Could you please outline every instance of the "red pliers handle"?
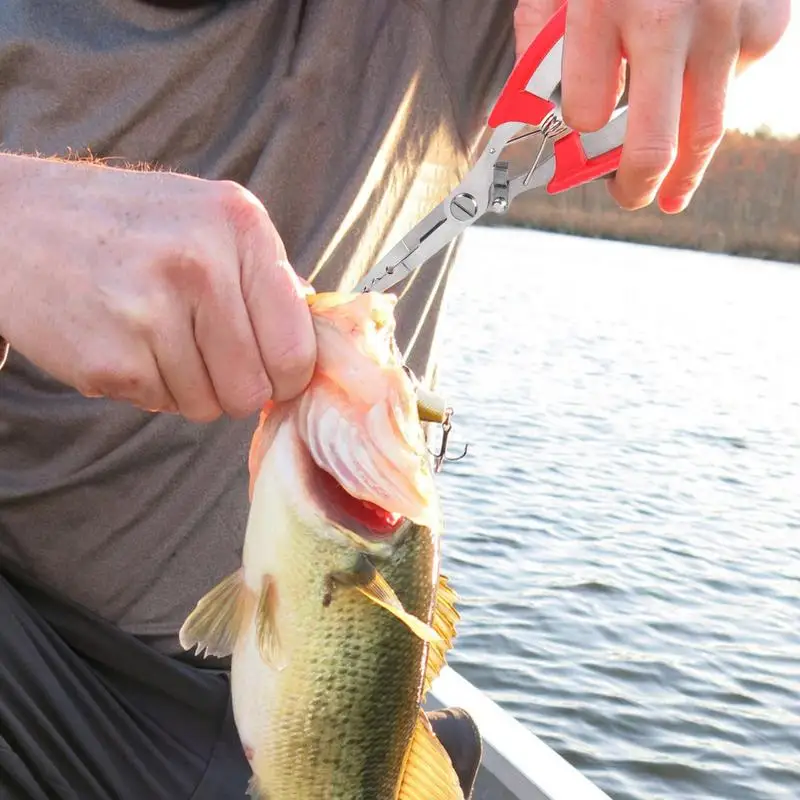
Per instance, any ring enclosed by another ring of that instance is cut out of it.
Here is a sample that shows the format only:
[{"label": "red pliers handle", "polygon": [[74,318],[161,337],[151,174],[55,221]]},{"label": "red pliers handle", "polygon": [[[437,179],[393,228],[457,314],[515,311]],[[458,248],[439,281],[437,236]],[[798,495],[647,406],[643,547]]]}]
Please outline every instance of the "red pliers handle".
[{"label": "red pliers handle", "polygon": [[[490,128],[497,128],[506,123],[521,123],[537,127],[559,110],[551,98],[561,81],[561,66],[567,10],[566,1],[548,22],[518,62],[508,79],[488,121]],[[597,155],[589,155],[584,147],[581,134],[570,129],[553,143],[555,166],[553,177],[546,186],[548,193],[558,193],[612,173],[618,168],[622,150],[625,110],[612,127],[596,132],[602,137],[595,142],[602,149]]]},{"label": "red pliers handle", "polygon": [[[481,155],[459,185],[388,251],[363,279],[359,291],[386,291],[416,270],[488,211],[502,215],[519,193],[542,187],[552,195],[613,173],[619,165],[627,120],[627,108],[617,108],[607,125],[595,132],[580,134],[566,126],[560,117],[559,95],[567,8],[565,3],[549,21],[516,65],[490,115],[489,124],[493,131]],[[533,164],[520,174],[512,174],[510,163],[502,159],[507,147],[532,134],[541,135],[541,146]],[[528,125],[534,129],[529,133],[521,133]]]}]

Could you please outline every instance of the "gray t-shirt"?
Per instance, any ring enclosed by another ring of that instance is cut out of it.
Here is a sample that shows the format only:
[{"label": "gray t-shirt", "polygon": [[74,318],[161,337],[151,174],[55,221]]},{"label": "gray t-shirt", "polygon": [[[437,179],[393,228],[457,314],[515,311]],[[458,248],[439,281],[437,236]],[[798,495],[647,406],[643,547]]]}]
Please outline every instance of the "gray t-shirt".
[{"label": "gray t-shirt", "polygon": [[[8,151],[42,155],[91,154],[129,162],[147,162],[205,177],[239,180],[263,200],[284,240],[293,266],[320,290],[352,287],[382,253],[453,187],[464,172],[491,103],[513,64],[512,0],[237,0],[203,5],[132,0],[4,0],[0,5],[0,147]],[[256,419],[197,425],[173,416],[146,414],[121,403],[87,399],[43,374],[14,351],[0,377],[0,557],[167,653],[179,652],[176,630],[199,597],[238,565],[248,509],[246,455]],[[399,308],[398,337],[418,375],[430,370],[432,341],[452,251],[407,281]]]}]

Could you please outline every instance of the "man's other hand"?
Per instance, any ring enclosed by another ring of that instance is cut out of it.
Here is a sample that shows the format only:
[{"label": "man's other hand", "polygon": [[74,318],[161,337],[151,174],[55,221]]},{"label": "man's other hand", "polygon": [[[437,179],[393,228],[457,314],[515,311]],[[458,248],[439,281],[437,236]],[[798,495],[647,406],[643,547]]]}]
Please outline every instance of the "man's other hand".
[{"label": "man's other hand", "polygon": [[317,353],[304,286],[287,262],[284,246],[263,205],[249,192],[233,182],[209,181],[172,173],[114,169],[94,164],[0,155],[0,182],[2,290],[0,294],[0,332],[14,348],[40,368],[85,395],[121,399],[147,410],[177,412],[194,421],[210,421],[225,413],[238,418],[258,410],[269,398],[287,399],[301,392],[310,378]]},{"label": "man's other hand", "polygon": [[[656,197],[663,212],[676,213],[685,209],[696,190],[724,134],[724,113],[728,89],[735,75],[767,54],[779,41],[789,23],[791,0],[568,0],[562,90],[564,121],[580,132],[596,131],[608,122],[624,87],[625,61],[630,71],[628,127],[619,170],[609,186],[612,196],[622,208],[635,209],[651,204]],[[562,5],[561,0],[517,0],[515,23],[518,56],[524,51],[552,14]]]}]

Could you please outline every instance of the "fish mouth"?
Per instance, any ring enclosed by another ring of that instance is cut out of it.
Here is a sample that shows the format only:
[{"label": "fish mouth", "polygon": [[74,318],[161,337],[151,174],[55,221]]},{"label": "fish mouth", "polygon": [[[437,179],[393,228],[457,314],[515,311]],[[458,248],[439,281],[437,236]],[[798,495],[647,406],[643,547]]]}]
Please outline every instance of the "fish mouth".
[{"label": "fish mouth", "polygon": [[330,521],[349,530],[365,539],[376,541],[385,540],[396,534],[407,519],[401,515],[390,511],[368,501],[354,497],[342,486],[332,474],[317,465],[312,458],[311,462],[310,487],[321,509]]}]

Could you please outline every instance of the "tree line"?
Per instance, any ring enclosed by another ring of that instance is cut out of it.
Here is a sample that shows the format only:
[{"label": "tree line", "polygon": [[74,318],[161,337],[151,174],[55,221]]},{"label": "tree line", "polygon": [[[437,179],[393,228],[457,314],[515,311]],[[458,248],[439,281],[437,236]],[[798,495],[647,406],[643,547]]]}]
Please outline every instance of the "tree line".
[{"label": "tree line", "polygon": [[[623,211],[610,199],[602,180],[555,195],[537,189],[518,196],[505,216],[486,214],[481,224],[524,226],[579,235],[615,239],[800,263],[800,137],[792,139],[774,137],[764,129],[750,135],[731,130],[727,133],[688,209],[679,215],[664,215],[655,205],[633,212]],[[531,163],[538,148],[538,136],[514,145],[514,163]]]}]

